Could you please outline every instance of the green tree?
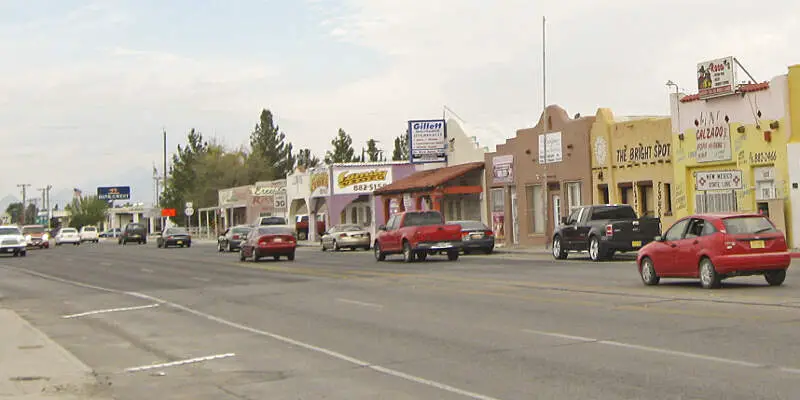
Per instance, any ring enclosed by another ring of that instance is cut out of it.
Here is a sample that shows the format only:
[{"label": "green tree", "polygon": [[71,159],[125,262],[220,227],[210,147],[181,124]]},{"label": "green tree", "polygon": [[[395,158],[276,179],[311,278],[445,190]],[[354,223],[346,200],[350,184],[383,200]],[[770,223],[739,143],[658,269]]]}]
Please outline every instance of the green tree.
[{"label": "green tree", "polygon": [[403,161],[409,159],[408,133],[407,130],[406,133],[407,134],[396,137],[394,141],[394,146],[392,158],[393,161]]},{"label": "green tree", "polygon": [[190,198],[195,194],[197,188],[202,186],[205,183],[200,181],[201,174],[201,170],[200,166],[209,151],[209,145],[200,132],[192,129],[187,136],[187,143],[185,146],[177,145],[177,152],[173,155],[166,187],[160,203],[166,208],[174,208],[178,210],[183,210],[185,201],[194,201]]},{"label": "green tree", "polygon": [[383,150],[379,149],[377,145],[377,141],[374,139],[369,139],[367,142],[366,155],[367,159],[361,161],[365,161],[376,162],[385,161],[383,154]]},{"label": "green tree", "polygon": [[35,204],[29,203],[27,208],[25,209],[24,224],[38,224],[38,210]]},{"label": "green tree", "polygon": [[259,120],[250,136],[250,153],[247,159],[247,168],[251,182],[266,181],[283,178],[294,170],[295,162],[292,144],[286,140],[286,136],[274,122],[274,118],[271,110],[263,109]]},{"label": "green tree", "polygon": [[86,196],[79,199],[74,199],[72,203],[64,208],[70,213],[69,226],[78,229],[84,226],[91,225],[96,225],[105,220],[108,207],[108,202],[100,199],[96,196]]},{"label": "green tree", "polygon": [[352,146],[352,139],[341,127],[338,131],[337,135],[331,142],[333,149],[327,152],[326,151],[325,162],[328,164],[353,162],[359,159],[355,156],[355,152]]},{"label": "green tree", "polygon": [[303,149],[299,150],[296,157],[297,167],[301,167],[305,169],[313,168],[318,166],[321,160],[315,156],[308,147]]},{"label": "green tree", "polygon": [[12,224],[17,224],[21,222],[20,220],[22,215],[23,205],[21,202],[16,202],[8,205],[5,211],[10,217]]}]

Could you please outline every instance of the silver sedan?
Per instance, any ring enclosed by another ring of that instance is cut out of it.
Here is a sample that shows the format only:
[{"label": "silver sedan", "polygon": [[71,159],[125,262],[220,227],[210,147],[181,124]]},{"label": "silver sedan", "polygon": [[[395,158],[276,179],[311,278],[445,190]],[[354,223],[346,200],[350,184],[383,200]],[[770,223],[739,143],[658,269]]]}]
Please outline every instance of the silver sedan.
[{"label": "silver sedan", "polygon": [[354,250],[358,248],[369,250],[371,245],[371,233],[360,226],[352,224],[342,224],[333,227],[322,235],[321,239],[322,251],[330,249],[337,251],[343,248],[349,248]]}]

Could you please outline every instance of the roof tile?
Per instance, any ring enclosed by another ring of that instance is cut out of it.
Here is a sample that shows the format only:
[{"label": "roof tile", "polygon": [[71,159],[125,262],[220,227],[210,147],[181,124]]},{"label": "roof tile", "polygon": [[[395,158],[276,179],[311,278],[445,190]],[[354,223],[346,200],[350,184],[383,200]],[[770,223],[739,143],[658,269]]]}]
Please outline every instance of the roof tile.
[{"label": "roof tile", "polygon": [[405,178],[396,181],[375,191],[374,194],[381,195],[395,194],[409,192],[429,190],[441,185],[448,181],[463,175],[474,170],[484,168],[484,162],[473,162],[430,170],[420,171],[410,175]]}]

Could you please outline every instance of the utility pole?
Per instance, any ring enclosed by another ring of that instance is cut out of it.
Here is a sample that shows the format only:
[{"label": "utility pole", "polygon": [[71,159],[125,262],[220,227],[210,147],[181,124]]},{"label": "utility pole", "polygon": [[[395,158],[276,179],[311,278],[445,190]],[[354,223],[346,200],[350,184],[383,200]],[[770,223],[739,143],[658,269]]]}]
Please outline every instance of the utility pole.
[{"label": "utility pole", "polygon": [[18,184],[17,187],[21,188],[22,192],[22,211],[20,217],[20,225],[24,225],[25,224],[25,220],[27,192],[27,187],[31,187],[31,184]]},{"label": "utility pole", "polygon": [[[542,22],[542,88],[543,108],[542,121],[545,149],[544,154],[545,156],[543,172],[543,179],[544,183],[542,187],[542,193],[544,198],[542,203],[545,208],[544,212],[542,214],[544,217],[544,230],[546,233],[547,229],[548,220],[550,209],[548,199],[549,180],[547,174],[547,133],[550,128],[548,125],[547,106],[546,83],[546,17],[543,15]],[[548,249],[549,240],[547,234],[545,237],[545,248]],[[557,222],[554,220],[554,230]]]},{"label": "utility pole", "polygon": [[[162,174],[163,172],[162,192],[165,196],[167,188],[167,134],[165,129],[163,129],[163,169]],[[166,225],[167,218],[162,217],[162,221],[161,228],[163,229]]]},{"label": "utility pole", "polygon": [[47,217],[47,227],[50,228],[50,221],[52,217],[52,212],[50,206],[50,190],[52,189],[52,185],[46,185],[48,186],[39,189],[42,193],[42,208],[46,211]]},{"label": "utility pole", "polygon": [[[47,205],[46,207],[47,201],[47,189],[48,188],[45,187],[41,188],[36,189],[40,191],[41,191],[42,195],[41,200],[41,206],[46,212],[47,210]],[[48,219],[49,222],[49,217]],[[48,215],[49,216],[49,212]]]}]

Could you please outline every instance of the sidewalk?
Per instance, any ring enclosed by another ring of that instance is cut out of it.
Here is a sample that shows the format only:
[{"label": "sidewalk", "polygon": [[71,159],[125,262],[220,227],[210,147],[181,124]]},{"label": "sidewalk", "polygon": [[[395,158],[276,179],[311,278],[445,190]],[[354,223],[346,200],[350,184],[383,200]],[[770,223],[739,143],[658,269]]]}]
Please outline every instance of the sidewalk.
[{"label": "sidewalk", "polygon": [[99,394],[106,389],[100,388],[90,368],[11,310],[0,308],[0,372],[0,399],[47,400],[110,399],[111,396]]}]

